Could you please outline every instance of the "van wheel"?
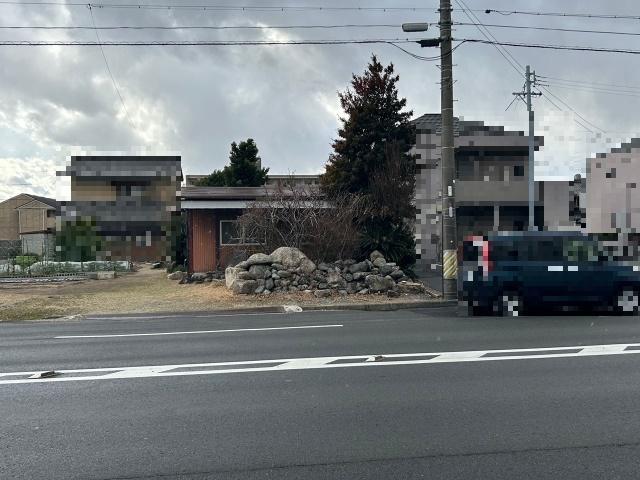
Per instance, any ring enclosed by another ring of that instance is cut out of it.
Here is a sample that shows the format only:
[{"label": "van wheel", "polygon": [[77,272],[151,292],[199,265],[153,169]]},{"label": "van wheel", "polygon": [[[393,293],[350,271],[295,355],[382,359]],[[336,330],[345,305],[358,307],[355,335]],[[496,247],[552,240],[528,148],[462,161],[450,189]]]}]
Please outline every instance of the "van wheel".
[{"label": "van wheel", "polygon": [[497,304],[497,313],[503,316],[507,316],[516,317],[522,314],[523,308],[522,300],[522,296],[515,292],[506,292],[498,297]]},{"label": "van wheel", "polygon": [[624,314],[638,314],[640,310],[640,295],[637,289],[626,287],[620,290],[616,298],[615,306],[618,312]]}]

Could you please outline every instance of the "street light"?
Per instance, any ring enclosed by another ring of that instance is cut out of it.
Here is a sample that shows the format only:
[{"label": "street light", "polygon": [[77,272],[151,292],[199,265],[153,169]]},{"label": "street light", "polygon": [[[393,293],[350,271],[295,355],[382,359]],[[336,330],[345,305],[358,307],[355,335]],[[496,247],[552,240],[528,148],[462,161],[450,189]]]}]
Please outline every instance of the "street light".
[{"label": "street light", "polygon": [[428,23],[403,23],[402,26],[402,30],[405,32],[424,32],[428,30]]}]

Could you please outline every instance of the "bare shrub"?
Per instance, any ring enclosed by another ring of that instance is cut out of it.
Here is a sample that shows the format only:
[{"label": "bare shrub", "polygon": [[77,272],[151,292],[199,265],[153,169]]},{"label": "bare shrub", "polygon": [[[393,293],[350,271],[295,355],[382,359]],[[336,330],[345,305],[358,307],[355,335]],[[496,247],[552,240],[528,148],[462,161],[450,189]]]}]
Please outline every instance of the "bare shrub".
[{"label": "bare shrub", "polygon": [[350,258],[357,252],[360,242],[360,225],[368,214],[368,203],[362,195],[341,194],[328,198],[315,189],[306,186],[296,185],[292,180],[266,189],[264,198],[251,203],[245,212],[239,219],[239,225],[244,229],[246,237],[260,244],[266,252],[270,252],[281,246],[300,248],[310,259],[317,261],[331,261],[342,258]]}]

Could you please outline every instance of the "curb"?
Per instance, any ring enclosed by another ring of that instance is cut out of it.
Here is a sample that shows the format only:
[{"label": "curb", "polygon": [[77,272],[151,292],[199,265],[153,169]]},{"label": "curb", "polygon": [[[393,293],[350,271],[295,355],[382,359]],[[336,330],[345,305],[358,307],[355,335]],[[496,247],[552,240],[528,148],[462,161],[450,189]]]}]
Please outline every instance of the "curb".
[{"label": "curb", "polygon": [[458,301],[448,301],[441,300],[437,301],[427,301],[405,302],[382,304],[364,304],[360,305],[356,304],[317,305],[311,305],[303,307],[303,311],[318,311],[335,310],[368,311],[392,311],[410,309],[437,308],[457,305]]},{"label": "curb", "polygon": [[[57,321],[89,319],[98,319],[106,317],[116,319],[120,318],[151,317],[170,317],[212,315],[231,315],[254,314],[261,313],[272,314],[296,313],[300,311],[290,309],[297,305],[275,305],[245,308],[209,310],[205,311],[179,312],[158,312],[115,314],[102,313],[57,317],[31,321]],[[457,305],[457,301],[447,301],[438,300],[434,301],[420,301],[374,304],[313,304],[300,307],[302,312],[323,311],[390,311],[447,307]]]}]

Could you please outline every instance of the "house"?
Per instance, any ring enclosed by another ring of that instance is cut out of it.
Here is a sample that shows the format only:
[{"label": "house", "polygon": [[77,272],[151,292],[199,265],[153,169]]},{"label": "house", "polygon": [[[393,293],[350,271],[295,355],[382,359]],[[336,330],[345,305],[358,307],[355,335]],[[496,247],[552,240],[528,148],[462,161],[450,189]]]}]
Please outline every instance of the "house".
[{"label": "house", "polygon": [[640,233],[640,210],[637,206],[640,202],[640,138],[635,138],[606,153],[599,153],[595,157],[587,159],[586,190],[586,229],[591,233]]},{"label": "house", "polygon": [[22,193],[0,203],[0,241],[21,241],[21,248],[23,253],[34,253],[40,255],[47,255],[53,252],[52,247],[56,223],[56,218],[60,205],[55,199],[30,194]]},{"label": "house", "polygon": [[544,212],[544,217],[543,230],[556,231],[586,230],[586,179],[577,174],[572,181],[562,180],[548,180],[537,182],[540,186],[543,198]]},{"label": "house", "polygon": [[[469,234],[481,234],[493,230],[522,230],[528,228],[528,137],[521,131],[510,131],[501,126],[489,126],[479,121],[465,121],[454,117],[454,138],[456,173],[455,190],[458,240]],[[416,235],[417,273],[440,277],[441,255],[441,213],[442,191],[441,148],[441,114],[426,114],[412,121],[416,128],[416,142],[412,152],[416,157]],[[544,219],[541,185],[537,183],[535,193],[535,224],[542,226]],[[543,138],[535,136],[535,150],[543,146]]]},{"label": "house", "polygon": [[166,260],[170,255],[170,245],[177,218],[180,214],[179,201],[179,192],[182,179],[181,156],[121,155],[71,156],[70,166],[57,174],[71,177],[71,201],[61,203],[60,225],[80,218],[89,219],[95,223],[96,231],[104,242],[104,249],[99,253],[98,258],[112,260],[151,261]]},{"label": "house", "polygon": [[187,185],[181,189],[181,207],[187,221],[188,255],[188,272],[207,272],[225,268],[230,265],[234,265],[259,249],[259,245],[254,239],[248,238],[239,228],[237,220],[251,203],[258,201],[276,193],[287,195],[287,189],[282,190],[278,186],[305,186],[305,191],[317,191],[318,176],[286,176],[270,177],[265,186],[259,187],[201,187],[193,186],[194,176],[187,176]]}]

